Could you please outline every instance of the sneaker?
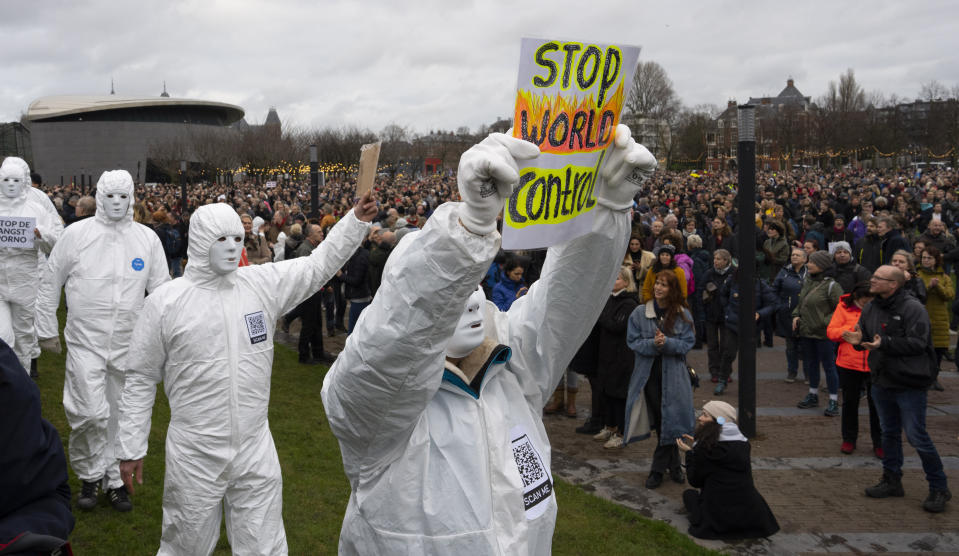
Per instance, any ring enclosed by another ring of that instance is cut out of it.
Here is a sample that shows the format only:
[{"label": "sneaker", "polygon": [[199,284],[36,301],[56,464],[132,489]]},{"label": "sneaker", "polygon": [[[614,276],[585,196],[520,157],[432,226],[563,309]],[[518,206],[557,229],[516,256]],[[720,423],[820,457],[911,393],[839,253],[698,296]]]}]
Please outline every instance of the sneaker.
[{"label": "sneaker", "polygon": [[944,511],[946,503],[951,499],[951,493],[947,490],[935,490],[931,489],[928,496],[922,506],[925,511],[932,513],[940,513]]},{"label": "sneaker", "polygon": [[885,471],[878,484],[865,489],[865,494],[870,497],[875,498],[900,497],[904,497],[904,490],[902,486],[901,479],[890,474]]},{"label": "sneaker", "polygon": [[96,507],[98,503],[98,497],[100,486],[100,481],[83,481],[80,494],[78,495],[77,504],[78,507],[85,510],[90,510]]},{"label": "sneaker", "polygon": [[797,375],[795,374],[787,374],[787,376],[784,380],[785,383],[791,384],[796,382],[797,380]]},{"label": "sneaker", "polygon": [[714,390],[713,394],[717,396],[720,396],[725,392],[727,385],[726,381],[720,380]]},{"label": "sneaker", "polygon": [[805,409],[818,407],[819,403],[817,394],[809,393],[797,404],[797,408]]},{"label": "sneaker", "polygon": [[855,449],[855,444],[852,442],[844,441],[841,446],[840,451],[845,454],[852,454]]},{"label": "sneaker", "polygon": [[594,441],[607,442],[614,433],[614,429],[609,427],[603,427],[603,429],[593,436]]},{"label": "sneaker", "polygon": [[873,451],[876,458],[880,460],[884,459],[884,450],[880,447],[875,447]]},{"label": "sneaker", "polygon": [[581,426],[576,428],[575,432],[579,434],[586,434],[593,435],[603,429],[603,427],[600,422],[594,421],[592,417],[589,417]]},{"label": "sneaker", "polygon": [[827,408],[824,412],[825,416],[833,417],[838,416],[840,412],[837,400],[831,400],[830,398]]},{"label": "sneaker", "polygon": [[682,485],[685,481],[685,475],[682,466],[677,466],[669,471],[669,475],[671,479],[675,482]]},{"label": "sneaker", "polygon": [[124,486],[120,486],[120,487],[107,490],[107,496],[111,504],[116,511],[123,512],[127,512],[132,510],[132,503]]},{"label": "sneaker", "polygon": [[605,449],[618,449],[623,448],[623,439],[622,435],[614,432],[604,444],[603,447]]},{"label": "sneaker", "polygon": [[663,479],[663,473],[652,471],[645,482],[645,487],[648,489],[655,489],[662,485]]}]

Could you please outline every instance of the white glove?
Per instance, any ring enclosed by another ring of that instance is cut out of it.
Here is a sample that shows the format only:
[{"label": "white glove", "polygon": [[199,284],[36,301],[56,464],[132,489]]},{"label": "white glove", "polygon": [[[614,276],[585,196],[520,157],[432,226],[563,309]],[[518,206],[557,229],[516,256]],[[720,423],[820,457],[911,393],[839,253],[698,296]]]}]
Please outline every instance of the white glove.
[{"label": "white glove", "polygon": [[40,339],[38,343],[40,348],[44,351],[60,354],[62,350],[59,337],[54,337],[52,338]]},{"label": "white glove", "polygon": [[624,211],[632,207],[634,197],[638,192],[642,183],[651,176],[657,165],[655,157],[643,146],[636,143],[626,125],[618,124],[613,145],[607,152],[606,157],[600,170],[597,200],[598,204],[614,210]]},{"label": "white glove", "polygon": [[458,189],[464,204],[459,216],[461,223],[471,232],[478,235],[485,235],[495,230],[497,218],[512,190],[519,180],[519,171],[516,160],[525,160],[537,157],[541,152],[535,144],[500,133],[493,133],[481,142],[472,147],[461,156],[458,169]]}]

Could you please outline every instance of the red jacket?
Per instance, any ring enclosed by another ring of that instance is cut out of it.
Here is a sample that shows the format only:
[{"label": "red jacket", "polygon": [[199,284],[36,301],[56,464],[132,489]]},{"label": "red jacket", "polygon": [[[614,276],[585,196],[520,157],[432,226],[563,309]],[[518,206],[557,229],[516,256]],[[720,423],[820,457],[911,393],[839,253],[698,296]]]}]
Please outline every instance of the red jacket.
[{"label": "red jacket", "polygon": [[831,340],[839,343],[836,365],[847,369],[865,372],[869,372],[867,360],[868,350],[857,351],[851,344],[843,340],[842,333],[846,331],[854,331],[861,315],[861,309],[852,302],[851,294],[842,295],[827,327],[827,337]]}]

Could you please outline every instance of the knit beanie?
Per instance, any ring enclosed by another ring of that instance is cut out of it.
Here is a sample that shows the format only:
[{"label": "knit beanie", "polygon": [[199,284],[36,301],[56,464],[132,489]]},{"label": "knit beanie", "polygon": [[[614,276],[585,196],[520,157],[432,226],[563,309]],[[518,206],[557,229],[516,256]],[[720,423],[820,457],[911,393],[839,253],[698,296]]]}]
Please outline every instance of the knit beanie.
[{"label": "knit beanie", "polygon": [[809,262],[813,263],[822,270],[826,270],[832,266],[832,258],[828,252],[823,250],[819,250],[809,255]]},{"label": "knit beanie", "polygon": [[711,416],[718,422],[721,417],[727,422],[731,422],[735,423],[737,419],[737,410],[730,404],[726,402],[713,400],[707,403],[703,406],[703,410]]},{"label": "knit beanie", "polygon": [[849,243],[845,241],[837,241],[829,244],[829,250],[830,254],[835,254],[835,252],[841,249],[851,254],[852,252],[851,248]]}]

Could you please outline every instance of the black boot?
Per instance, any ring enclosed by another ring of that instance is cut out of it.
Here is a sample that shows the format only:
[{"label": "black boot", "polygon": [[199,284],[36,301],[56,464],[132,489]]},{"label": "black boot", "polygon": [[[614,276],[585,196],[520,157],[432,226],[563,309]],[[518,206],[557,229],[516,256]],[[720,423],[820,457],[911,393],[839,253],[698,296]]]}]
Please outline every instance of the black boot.
[{"label": "black boot", "polygon": [[901,481],[901,477],[896,476],[889,472],[884,471],[883,475],[878,484],[865,489],[865,494],[870,497],[875,498],[900,497],[904,497],[904,490]]},{"label": "black boot", "polygon": [[39,376],[38,371],[38,360],[39,359],[35,358],[31,360],[30,371],[30,377],[36,380]]}]

